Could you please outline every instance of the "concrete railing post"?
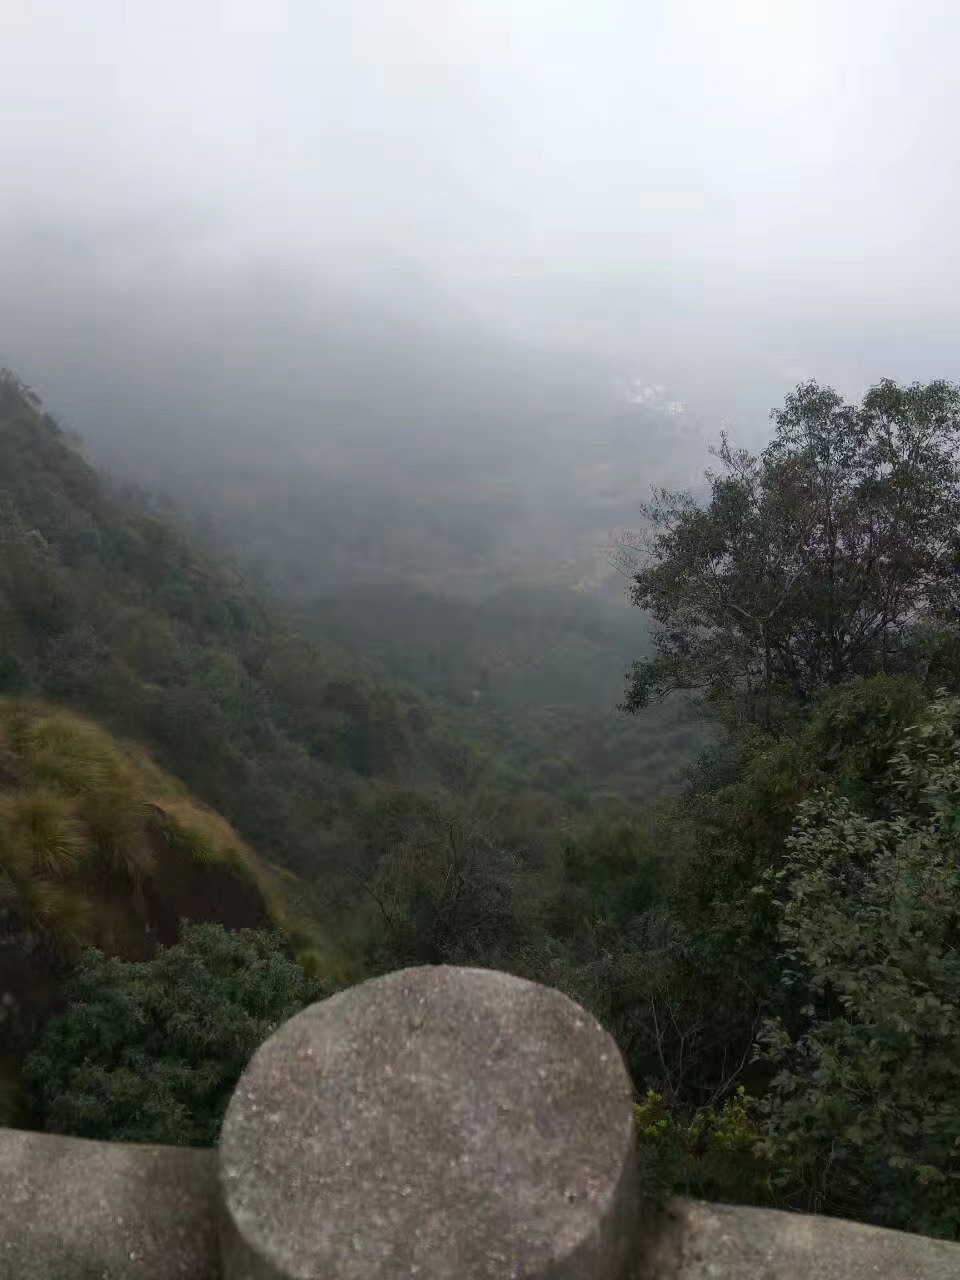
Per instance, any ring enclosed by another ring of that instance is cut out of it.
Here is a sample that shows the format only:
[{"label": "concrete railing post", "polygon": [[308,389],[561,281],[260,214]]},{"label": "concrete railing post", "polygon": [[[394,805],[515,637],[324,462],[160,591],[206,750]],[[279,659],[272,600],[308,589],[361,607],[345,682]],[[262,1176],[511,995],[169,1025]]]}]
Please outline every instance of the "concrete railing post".
[{"label": "concrete railing post", "polygon": [[638,1215],[630,1080],[614,1042],[583,1009],[556,991],[494,971],[436,967],[404,970],[360,985],[309,1008],[279,1029],[257,1052],[238,1085],[225,1119],[219,1150],[223,1280],[516,1280],[614,1280],[624,1269]]}]

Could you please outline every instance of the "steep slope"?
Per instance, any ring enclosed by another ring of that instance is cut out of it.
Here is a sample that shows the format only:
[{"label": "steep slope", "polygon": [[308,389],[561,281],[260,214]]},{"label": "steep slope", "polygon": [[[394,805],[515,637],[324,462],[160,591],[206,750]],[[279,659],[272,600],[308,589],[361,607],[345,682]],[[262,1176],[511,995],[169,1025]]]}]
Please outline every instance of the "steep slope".
[{"label": "steep slope", "polygon": [[142,750],[123,744],[89,720],[47,704],[25,699],[0,699],[0,1094],[15,1075],[17,1064],[61,999],[63,980],[86,945],[126,959],[148,959],[158,945],[176,942],[182,920],[222,923],[228,927],[287,927],[293,900],[289,878],[263,864],[224,819],[192,798],[178,782],[158,768]]},{"label": "steep slope", "polygon": [[264,924],[282,917],[279,892],[261,863],[225,820],[193,799],[177,781],[157,767],[143,751],[120,742],[91,721],[43,703],[19,699],[0,699],[0,872],[8,931],[47,934],[59,945],[93,945],[110,952],[132,956],[147,953],[155,941],[168,942],[176,937],[181,916],[216,919],[225,924]]},{"label": "steep slope", "polygon": [[159,761],[223,814],[262,852],[288,867],[313,876],[333,870],[364,798],[380,780],[432,778],[428,727],[415,698],[374,687],[334,659],[323,659],[287,627],[270,616],[236,571],[185,535],[141,495],[116,493],[83,459],[16,374],[0,374],[0,693],[44,695],[93,715],[116,732],[147,742]]}]

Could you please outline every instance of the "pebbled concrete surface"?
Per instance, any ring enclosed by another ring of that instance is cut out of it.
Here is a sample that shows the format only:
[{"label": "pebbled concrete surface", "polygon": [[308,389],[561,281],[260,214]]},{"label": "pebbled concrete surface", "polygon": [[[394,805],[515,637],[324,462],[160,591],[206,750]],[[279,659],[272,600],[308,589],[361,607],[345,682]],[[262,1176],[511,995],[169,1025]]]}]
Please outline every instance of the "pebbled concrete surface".
[{"label": "pebbled concrete surface", "polygon": [[281,1028],[255,1055],[228,1108],[220,1145],[220,1175],[225,1207],[224,1272],[225,1280],[409,1280],[534,1280],[610,1280],[620,1275],[638,1218],[631,1085],[616,1045],[586,1012],[559,992],[499,972],[439,966],[405,970],[368,982],[309,1008]]},{"label": "pebbled concrete surface", "polygon": [[220,1275],[216,1223],[216,1163],[214,1151],[100,1142],[15,1130],[0,1130],[0,1280],[215,1280]]},{"label": "pebbled concrete surface", "polygon": [[827,1217],[810,1216],[765,1209],[677,1200],[650,1222],[635,1253],[630,1280],[960,1280],[960,1245]]}]

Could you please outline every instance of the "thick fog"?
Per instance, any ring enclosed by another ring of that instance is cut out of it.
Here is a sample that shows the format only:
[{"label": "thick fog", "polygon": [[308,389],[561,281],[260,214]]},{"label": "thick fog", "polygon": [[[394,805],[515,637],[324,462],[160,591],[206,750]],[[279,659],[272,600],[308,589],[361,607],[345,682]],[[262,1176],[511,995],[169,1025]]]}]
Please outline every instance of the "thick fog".
[{"label": "thick fog", "polygon": [[763,438],[767,410],[801,377],[816,376],[854,394],[876,378],[954,377],[960,304],[957,44],[960,10],[944,0],[445,0],[168,0],[164,5],[108,0],[1,0],[0,362],[18,369],[98,455],[130,469],[193,472],[199,458],[283,472],[291,459],[388,485],[400,475],[454,479],[458,468],[536,489],[538,469],[597,467],[671,478],[699,470],[702,445],[726,423],[746,442]]}]

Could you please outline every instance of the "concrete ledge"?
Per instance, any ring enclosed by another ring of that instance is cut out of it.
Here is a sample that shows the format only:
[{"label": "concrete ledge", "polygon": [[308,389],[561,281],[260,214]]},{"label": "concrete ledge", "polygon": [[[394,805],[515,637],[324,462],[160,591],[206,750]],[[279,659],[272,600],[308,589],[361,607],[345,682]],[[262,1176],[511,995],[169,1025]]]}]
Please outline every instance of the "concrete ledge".
[{"label": "concrete ledge", "polygon": [[0,1129],[0,1280],[380,1280],[959,1280],[960,1245],[829,1218],[677,1200],[657,1215],[641,1207],[637,1190],[630,1083],[612,1040],[582,1009],[557,992],[497,972],[438,967],[394,973],[313,1006],[286,1024],[256,1053],[231,1102],[219,1152],[111,1143]]},{"label": "concrete ledge", "polygon": [[837,1219],[740,1206],[728,1206],[676,1200],[651,1225],[636,1254],[631,1280],[956,1280],[960,1275],[960,1245]]},{"label": "concrete ledge", "polygon": [[220,1275],[216,1225],[215,1152],[141,1145],[115,1144],[13,1130],[0,1130],[0,1280],[216,1280]]}]

